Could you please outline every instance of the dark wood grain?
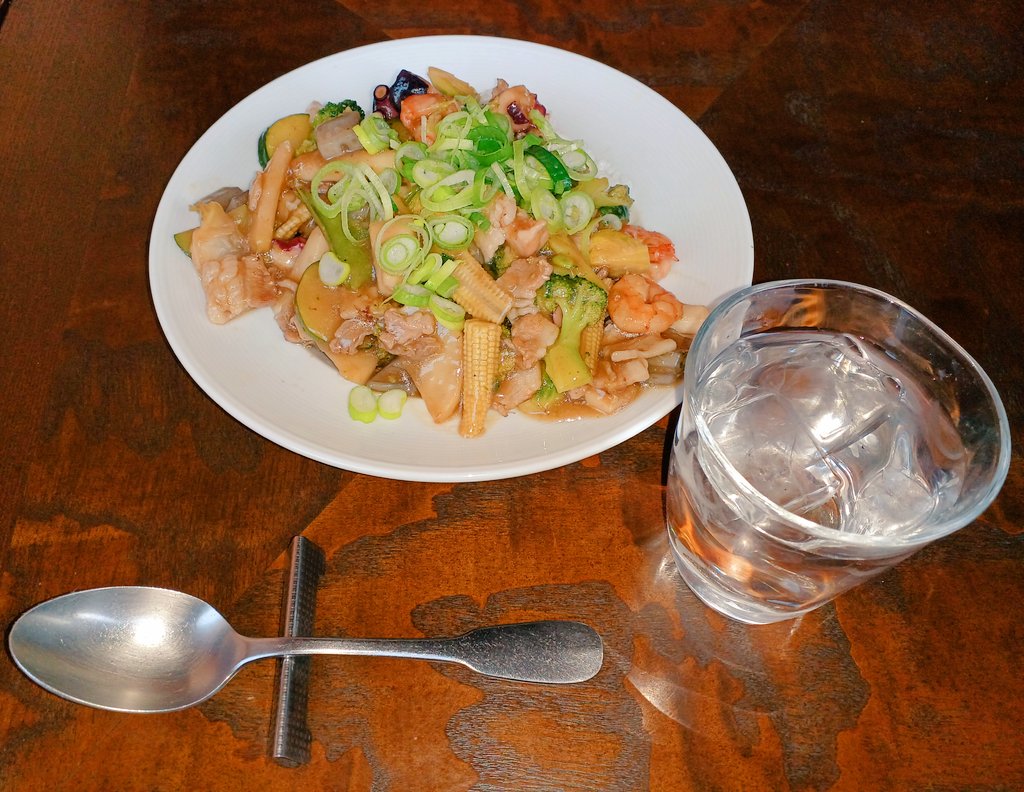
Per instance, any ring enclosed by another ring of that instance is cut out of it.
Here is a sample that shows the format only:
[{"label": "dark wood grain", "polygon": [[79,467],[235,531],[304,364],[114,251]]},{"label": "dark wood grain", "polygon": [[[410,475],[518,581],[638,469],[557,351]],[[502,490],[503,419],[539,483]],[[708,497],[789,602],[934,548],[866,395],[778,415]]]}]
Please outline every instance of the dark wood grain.
[{"label": "dark wood grain", "polygon": [[275,446],[241,426],[203,394],[177,363],[156,322],[147,286],[147,239],[161,191],[181,157],[207,127],[252,90],[294,67],[332,52],[391,38],[434,33],[501,34],[558,46],[602,60],[650,85],[697,121],[731,164],[750,209],[755,238],[755,280],[822,275],[863,282],[901,296],[941,324],[982,363],[1001,391],[1019,449],[1024,402],[1021,356],[1024,267],[1024,57],[1019,3],[789,1],[559,4],[546,0],[445,3],[219,2],[18,0],[0,4],[0,264],[4,278],[0,380],[0,613],[5,628],[29,605],[71,589],[133,583],[176,587],[210,600],[244,633],[276,632],[289,539],[301,532],[325,549],[328,560],[316,614],[319,634],[412,636],[453,634],[485,623],[546,617],[584,619],[605,636],[608,662],[591,682],[561,690],[493,681],[444,664],[365,658],[315,658],[311,681],[312,761],[301,769],[282,769],[267,757],[275,665],[250,665],[215,698],[192,710],[160,716],[121,715],[78,707],[41,691],[4,658],[0,663],[0,788],[7,790],[171,790],[184,789],[449,790],[1024,789],[1021,598],[1024,594],[1024,477],[1018,451],[1002,494],[977,522],[799,621],[755,629],[708,612],[682,585],[671,564],[663,529],[664,450],[674,415],[601,455],[554,471],[489,484],[398,483],[329,468]]}]

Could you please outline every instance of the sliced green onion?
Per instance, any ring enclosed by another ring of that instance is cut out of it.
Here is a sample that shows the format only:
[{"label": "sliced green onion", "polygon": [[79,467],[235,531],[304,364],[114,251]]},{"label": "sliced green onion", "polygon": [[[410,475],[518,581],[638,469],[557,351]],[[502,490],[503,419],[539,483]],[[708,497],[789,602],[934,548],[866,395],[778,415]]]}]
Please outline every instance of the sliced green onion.
[{"label": "sliced green onion", "polygon": [[435,293],[444,298],[450,298],[458,287],[460,282],[453,276],[449,276],[435,289]]},{"label": "sliced green onion", "polygon": [[390,420],[394,420],[400,417],[405,404],[408,398],[407,392],[399,387],[386,391],[380,394],[377,400],[377,408],[379,413],[382,418]]},{"label": "sliced green onion", "polygon": [[469,148],[462,150],[453,150],[447,153],[446,160],[455,170],[474,169],[477,167],[477,163]]},{"label": "sliced green onion", "polygon": [[484,124],[488,123],[485,109],[480,104],[476,97],[470,96],[458,97],[465,109],[477,124]]},{"label": "sliced green onion", "polygon": [[429,307],[438,322],[448,329],[457,332],[462,330],[465,320],[465,309],[453,301],[433,293],[429,301]]},{"label": "sliced green onion", "polygon": [[398,171],[393,168],[384,168],[379,175],[380,181],[387,191],[389,195],[394,195],[401,184],[402,178]]},{"label": "sliced green onion", "polygon": [[373,422],[377,414],[377,398],[373,391],[365,385],[359,385],[352,388],[349,395],[348,404],[348,411],[351,418],[366,423]]},{"label": "sliced green onion", "polygon": [[465,138],[473,123],[473,119],[467,111],[461,110],[447,115],[440,120],[435,133],[436,140],[440,140],[444,138],[453,138],[458,139]]},{"label": "sliced green onion", "polygon": [[500,182],[496,181],[493,177],[493,172],[489,169],[483,169],[477,171],[474,178],[473,195],[473,204],[478,207],[482,207],[490,203],[491,201],[501,188]]},{"label": "sliced green onion", "polygon": [[512,144],[507,134],[496,126],[486,125],[474,128],[467,135],[468,140],[472,142],[473,155],[480,166],[486,166],[496,162],[504,162],[512,156]]},{"label": "sliced green onion", "polygon": [[335,189],[342,185],[341,181],[329,190],[328,195],[333,198],[336,191],[339,193],[336,203],[342,207],[340,214],[342,231],[347,239],[356,244],[361,242],[360,238],[352,231],[350,223],[350,213],[356,210],[366,203],[366,193],[362,188],[355,172],[351,170],[350,176],[344,183],[340,192]]},{"label": "sliced green onion", "polygon": [[362,163],[359,167],[363,175],[371,187],[375,190],[380,201],[380,212],[379,219],[386,221],[391,220],[394,216],[394,212],[391,197],[391,192],[376,173],[369,165]]},{"label": "sliced green onion", "polygon": [[529,190],[539,187],[549,190],[553,190],[554,183],[548,172],[537,158],[527,152],[524,158],[524,166],[526,182]]},{"label": "sliced green onion", "polygon": [[460,263],[459,259],[448,259],[433,271],[427,279],[424,284],[426,288],[432,291],[437,291],[447,278],[451,276]]},{"label": "sliced green onion", "polygon": [[616,214],[609,212],[604,212],[598,219],[598,225],[600,228],[604,228],[616,230],[621,230],[623,223],[621,217]]},{"label": "sliced green onion", "polygon": [[456,171],[452,165],[440,160],[427,158],[417,161],[411,167],[411,179],[421,188],[431,187]]},{"label": "sliced green onion", "polygon": [[496,163],[492,163],[491,168],[506,195],[514,201],[516,200],[516,196],[511,184],[508,179],[502,167]]},{"label": "sliced green onion", "polygon": [[490,228],[491,224],[490,220],[479,211],[471,211],[468,215],[468,219],[471,220],[478,229],[486,231]]},{"label": "sliced green onion", "polygon": [[428,307],[429,300],[432,293],[428,289],[421,285],[407,283],[403,283],[398,286],[392,295],[392,299],[401,304],[414,307],[421,308]]},{"label": "sliced green onion", "polygon": [[505,137],[511,140],[513,136],[512,131],[512,122],[506,113],[497,113],[489,109],[484,112],[487,125],[495,127],[499,129],[504,133]]},{"label": "sliced green onion", "polygon": [[578,182],[585,181],[595,178],[598,172],[597,164],[584,150],[574,145],[574,147],[561,153],[561,160],[570,178]]},{"label": "sliced green onion", "polygon": [[325,286],[335,287],[339,285],[347,279],[351,271],[351,266],[347,262],[340,260],[333,252],[327,251],[320,259],[318,263],[318,273],[321,281]]},{"label": "sliced green onion", "polygon": [[433,252],[426,255],[422,263],[413,269],[407,278],[406,283],[415,285],[422,283],[428,279],[432,273],[442,266],[443,262],[442,256],[439,253]]},{"label": "sliced green onion", "polygon": [[314,205],[322,215],[332,219],[341,213],[345,206],[336,201],[329,203],[325,202],[320,194],[320,188],[323,181],[328,177],[340,173],[344,175],[328,190],[328,198],[340,182],[344,183],[351,172],[351,166],[347,163],[335,160],[327,163],[319,169],[312,179],[310,186],[310,197]]},{"label": "sliced green onion", "polygon": [[467,249],[472,242],[475,232],[475,228],[471,220],[460,215],[447,214],[432,219],[428,222],[435,245],[445,250],[457,251]]},{"label": "sliced green onion", "polygon": [[[366,235],[358,236],[353,232],[350,223],[350,214],[366,205],[370,206],[372,216],[382,219],[387,219],[394,215],[390,197],[383,188],[376,176],[368,166],[355,167],[342,162],[341,168],[347,176],[333,185],[326,191],[331,204],[322,204],[329,207],[329,217],[340,216],[342,230],[346,238],[358,245]],[[372,185],[363,168],[371,173],[379,187]],[[382,201],[381,192],[383,190],[386,203]],[[319,205],[316,198],[312,198],[314,205]],[[320,172],[335,163],[329,163]]]},{"label": "sliced green onion", "polygon": [[530,193],[530,201],[531,213],[537,220],[542,220],[547,224],[549,232],[555,233],[563,228],[563,219],[562,210],[558,200],[551,192],[541,187],[537,187]]},{"label": "sliced green onion", "polygon": [[547,118],[537,110],[533,108],[528,115],[530,120],[539,131],[541,136],[547,140],[554,139],[558,137],[556,133]]},{"label": "sliced green onion", "polygon": [[[394,217],[383,225],[377,235],[374,250],[374,258],[384,270],[392,274],[399,274],[419,264],[433,243],[430,230],[418,215],[405,214]],[[388,232],[396,224],[402,224],[407,227],[391,237]]]},{"label": "sliced green onion", "polygon": [[473,200],[473,188],[475,173],[470,169],[464,169],[451,174],[432,185],[423,189],[420,195],[420,202],[424,209],[434,212],[451,212],[472,204]]},{"label": "sliced green onion", "polygon": [[399,274],[404,272],[419,261],[423,253],[418,240],[412,234],[400,234],[388,239],[379,246],[379,253],[376,261],[385,271],[391,274]]},{"label": "sliced green onion", "polygon": [[435,134],[435,142],[431,145],[430,150],[435,152],[456,154],[462,151],[471,151],[474,147],[473,142],[466,137],[473,124],[473,120],[469,113],[463,110],[445,116],[438,124]]},{"label": "sliced green onion", "polygon": [[379,113],[372,113],[364,118],[361,122],[353,127],[353,131],[363,148],[370,154],[376,154],[390,147],[391,140],[397,140],[397,134]]},{"label": "sliced green onion", "polygon": [[431,150],[435,152],[442,153],[461,151],[469,151],[473,149],[473,142],[465,138],[442,138],[437,141],[431,146]]},{"label": "sliced green onion", "polygon": [[427,157],[428,150],[425,144],[417,141],[407,141],[399,146],[395,152],[395,168],[408,180],[413,181],[412,174],[412,168],[416,162],[421,160]]},{"label": "sliced green onion", "polygon": [[586,227],[594,215],[595,209],[595,204],[591,196],[586,193],[576,190],[572,190],[562,195],[559,200],[565,231],[570,234],[574,234]]},{"label": "sliced green onion", "polygon": [[329,187],[326,194],[330,206],[342,211],[356,211],[365,204],[365,200],[357,182],[353,177],[352,172],[348,173]]},{"label": "sliced green onion", "polygon": [[524,145],[521,139],[513,142],[513,178],[516,189],[520,196],[529,196],[531,188],[527,182],[525,164]]}]

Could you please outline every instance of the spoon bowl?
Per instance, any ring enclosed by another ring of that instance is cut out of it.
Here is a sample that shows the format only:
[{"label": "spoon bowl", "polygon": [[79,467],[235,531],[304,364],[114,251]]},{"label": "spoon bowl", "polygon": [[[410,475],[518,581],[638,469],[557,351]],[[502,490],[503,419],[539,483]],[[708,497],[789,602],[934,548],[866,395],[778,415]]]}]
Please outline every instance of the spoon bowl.
[{"label": "spoon bowl", "polygon": [[114,587],[73,592],[42,603],[23,614],[10,629],[9,646],[14,661],[28,677],[44,688],[71,701],[103,709],[132,712],[163,712],[188,708],[216,694],[248,661],[284,655],[338,654],[388,656],[459,663],[485,675],[528,682],[557,683],[583,682],[597,674],[603,662],[603,644],[599,635],[587,625],[570,621],[545,621],[487,627],[450,639],[254,638],[239,635],[212,605],[182,592],[150,587]]}]

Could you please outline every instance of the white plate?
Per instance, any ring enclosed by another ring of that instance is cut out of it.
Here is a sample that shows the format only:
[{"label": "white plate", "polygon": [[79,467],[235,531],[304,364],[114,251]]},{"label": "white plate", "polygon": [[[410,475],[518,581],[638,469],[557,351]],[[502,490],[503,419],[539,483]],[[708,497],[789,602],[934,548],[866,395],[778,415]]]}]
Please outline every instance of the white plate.
[{"label": "white plate", "polygon": [[198,222],[189,203],[227,184],[246,188],[257,170],[256,141],[263,129],[279,116],[304,110],[309,102],[353,98],[368,108],[374,86],[391,82],[402,67],[425,76],[428,65],[446,69],[487,93],[498,78],[526,85],[546,107],[555,128],[565,137],[582,138],[604,173],[629,185],[635,201],[633,220],[671,237],[681,260],[664,284],[688,303],[708,303],[752,281],[753,238],[747,210],[733,174],[711,142],[683,113],[645,85],[601,63],[559,49],[513,40],[482,37],[446,36],[413,38],[367,46],[329,56],[288,73],[253,93],[223,116],[193,146],[171,178],[157,210],[150,246],[150,280],[157,315],[172,349],[199,386],[236,419],[273,442],[312,459],[352,471],[401,480],[454,482],[497,479],[533,473],[578,461],[627,440],[672,410],[682,397],[680,387],[652,389],[616,416],[568,422],[545,422],[515,414],[504,419],[492,412],[485,436],[468,441],[457,434],[457,420],[436,427],[418,400],[410,400],[400,420],[360,424],[347,417],[348,383],[306,349],[284,341],[269,309],[254,310],[221,327],[207,322],[201,284],[189,260],[177,249],[171,235]]}]

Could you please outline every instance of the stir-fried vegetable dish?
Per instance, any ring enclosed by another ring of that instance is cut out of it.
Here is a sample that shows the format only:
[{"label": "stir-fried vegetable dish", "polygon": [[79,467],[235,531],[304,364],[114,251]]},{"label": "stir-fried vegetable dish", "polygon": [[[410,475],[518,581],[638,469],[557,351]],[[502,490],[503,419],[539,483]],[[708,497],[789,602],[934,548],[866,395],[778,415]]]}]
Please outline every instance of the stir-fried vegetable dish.
[{"label": "stir-fried vegetable dish", "polygon": [[420,398],[435,423],[458,419],[460,433],[468,438],[484,433],[489,417],[516,411],[558,417],[610,414],[630,403],[645,387],[678,381],[688,340],[707,311],[684,303],[657,283],[677,259],[669,238],[630,222],[633,201],[626,186],[602,177],[584,142],[561,137],[535,93],[501,81],[485,96],[449,72],[430,68],[427,79],[403,70],[391,84],[378,85],[364,106],[352,98],[315,104],[270,124],[255,145],[260,168],[248,189],[225,188],[195,203],[200,225],[175,237],[191,258],[205,290],[208,319],[221,324],[255,307],[270,306],[287,342],[316,346],[352,384],[348,413],[357,421],[398,418],[408,397]]}]

